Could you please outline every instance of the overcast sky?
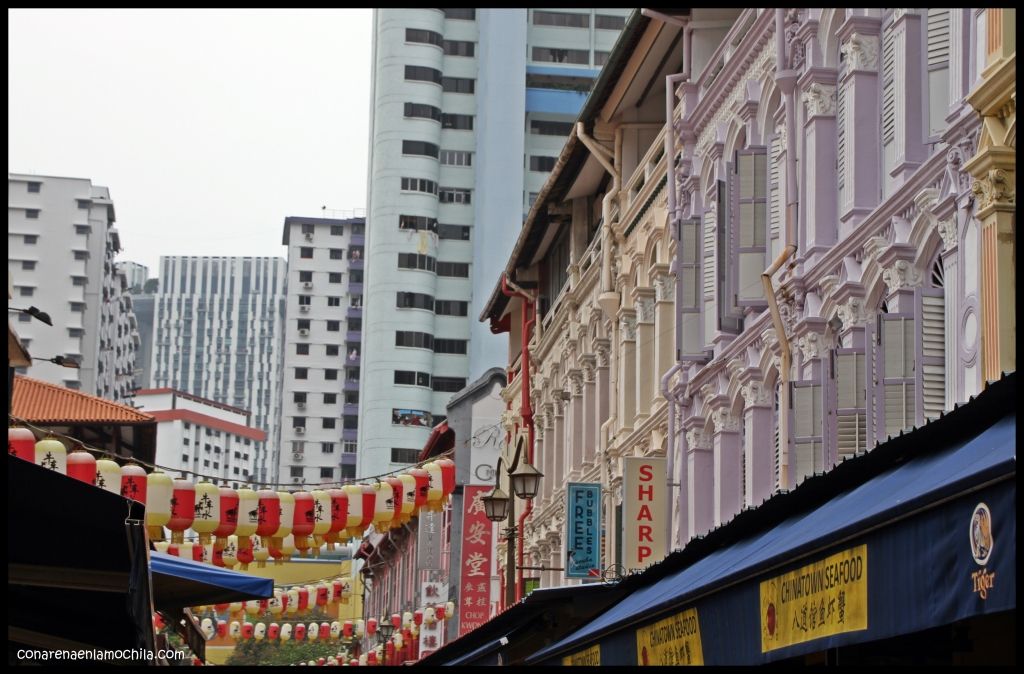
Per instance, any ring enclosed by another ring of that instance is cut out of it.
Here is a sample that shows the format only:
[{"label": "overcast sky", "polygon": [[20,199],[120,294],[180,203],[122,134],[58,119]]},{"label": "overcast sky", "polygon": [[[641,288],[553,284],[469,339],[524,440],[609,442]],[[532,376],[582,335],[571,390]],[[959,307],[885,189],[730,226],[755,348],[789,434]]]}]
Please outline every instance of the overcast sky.
[{"label": "overcast sky", "polygon": [[280,239],[286,215],[320,216],[327,209],[348,210],[365,207],[371,58],[371,9],[319,10],[9,10],[9,172],[87,178],[110,189],[123,249],[117,259],[141,262],[156,276],[159,255],[286,255]]}]

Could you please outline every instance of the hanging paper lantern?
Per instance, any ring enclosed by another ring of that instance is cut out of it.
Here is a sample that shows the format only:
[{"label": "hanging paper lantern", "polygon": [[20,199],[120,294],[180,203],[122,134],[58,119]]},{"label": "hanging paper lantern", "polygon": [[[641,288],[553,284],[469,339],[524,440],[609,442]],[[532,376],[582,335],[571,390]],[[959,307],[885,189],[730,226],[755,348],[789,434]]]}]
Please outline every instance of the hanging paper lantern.
[{"label": "hanging paper lantern", "polygon": [[413,624],[418,626],[418,625],[422,624],[423,620],[423,610],[417,610],[413,612]]},{"label": "hanging paper lantern", "polygon": [[329,582],[325,584],[326,586],[326,593],[327,605],[330,606],[336,602],[336,597],[334,588],[334,584],[331,582]]},{"label": "hanging paper lantern", "polygon": [[[371,650],[369,653],[365,654],[366,661],[366,665],[371,666],[377,665],[378,660],[376,650]],[[362,659],[365,656],[360,656],[360,664],[363,664]]]},{"label": "hanging paper lantern", "polygon": [[219,603],[214,605],[214,611],[219,614],[223,613],[227,611],[230,605],[229,603]]},{"label": "hanging paper lantern", "polygon": [[365,632],[365,621],[362,619],[356,619],[355,624],[355,636],[360,639],[364,636]]},{"label": "hanging paper lantern", "polygon": [[383,480],[387,483],[390,492],[388,500],[388,504],[391,510],[391,517],[387,522],[388,528],[395,528],[401,525],[401,516],[403,496],[403,486],[400,480],[396,477],[388,477]]},{"label": "hanging paper lantern", "polygon": [[230,535],[226,539],[225,545],[221,551],[221,559],[224,567],[230,569],[239,563],[238,552],[238,536],[234,535]]},{"label": "hanging paper lantern", "polygon": [[281,642],[286,642],[290,640],[292,636],[293,628],[291,624],[287,623],[281,626],[280,636]]},{"label": "hanging paper lantern", "polygon": [[177,547],[177,556],[187,560],[192,560],[194,552],[193,553],[194,543],[191,541],[186,541],[181,543],[172,545],[172,547]]},{"label": "hanging paper lantern", "polygon": [[362,503],[363,507],[362,514],[362,519],[359,526],[360,536],[365,532],[366,528],[370,526],[376,517],[376,512],[377,492],[373,485],[360,485],[362,493]]},{"label": "hanging paper lantern", "polygon": [[311,493],[314,501],[313,514],[313,543],[312,547],[314,556],[319,556],[320,547],[324,544],[326,534],[330,532],[332,525],[332,500],[328,491],[322,490],[313,490]]},{"label": "hanging paper lantern", "polygon": [[220,517],[219,523],[213,533],[216,538],[215,547],[221,550],[226,545],[228,536],[235,533],[237,528],[239,511],[239,495],[236,490],[222,485],[218,490]]},{"label": "hanging paper lantern", "polygon": [[290,534],[282,539],[280,551],[283,561],[288,561],[296,552],[296,548],[293,535]]},{"label": "hanging paper lantern", "polygon": [[32,431],[23,427],[9,427],[9,454],[14,455],[25,460],[35,462],[36,457],[35,452],[36,438]]},{"label": "hanging paper lantern", "polygon": [[455,486],[455,479],[456,467],[455,462],[447,458],[436,460],[441,469],[442,483],[442,491],[445,498],[454,492]]},{"label": "hanging paper lantern", "polygon": [[67,471],[67,452],[64,444],[52,436],[48,436],[35,444],[35,463],[43,467],[66,475]]},{"label": "hanging paper lantern", "polygon": [[[96,459],[91,453],[80,449],[71,453],[67,457],[67,475],[73,478],[89,484],[95,485],[96,471]],[[34,453],[34,442],[32,445]]]},{"label": "hanging paper lantern", "polygon": [[354,666],[367,666],[367,654],[361,654],[357,660],[353,661]]},{"label": "hanging paper lantern", "polygon": [[308,491],[298,491],[293,494],[294,506],[291,532],[295,537],[295,547],[302,552],[302,556],[304,556],[310,545],[306,538],[312,534],[314,526],[314,498]]},{"label": "hanging paper lantern", "polygon": [[328,489],[331,505],[331,524],[328,532],[325,536],[328,550],[334,550],[334,544],[339,542],[343,537],[347,538],[346,532],[348,515],[348,494],[342,489]]},{"label": "hanging paper lantern", "polygon": [[271,640],[275,640],[279,638],[280,634],[280,628],[279,624],[275,622],[270,624],[267,631],[267,638]]},{"label": "hanging paper lantern", "polygon": [[173,486],[173,495],[171,503],[171,517],[166,526],[172,531],[172,542],[179,543],[183,540],[184,532],[191,524],[194,518],[195,494],[195,488],[192,482],[184,479],[175,479]]},{"label": "hanging paper lantern", "polygon": [[305,611],[309,609],[309,599],[310,597],[308,589],[304,587],[296,588],[297,596],[297,607],[298,611]]},{"label": "hanging paper lantern", "polygon": [[410,628],[413,623],[413,616],[412,612],[407,611],[402,613],[402,627],[407,629]]},{"label": "hanging paper lantern", "polygon": [[254,632],[254,626],[251,622],[245,621],[242,626],[242,639],[248,640],[253,638]]},{"label": "hanging paper lantern", "polygon": [[[265,568],[266,561],[270,558],[269,549],[264,543],[262,538],[259,536],[252,536],[250,540],[253,558],[257,564],[257,568]],[[241,550],[239,554],[241,555]]]},{"label": "hanging paper lantern", "polygon": [[390,664],[394,660],[395,650],[395,645],[391,639],[385,643],[385,653],[386,657],[385,664]]},{"label": "hanging paper lantern", "polygon": [[228,632],[228,625],[227,621],[223,620],[218,620],[216,626],[216,632],[217,636],[222,638],[227,636]]},{"label": "hanging paper lantern", "polygon": [[315,605],[321,607],[326,606],[328,602],[328,586],[324,583],[318,583],[315,587]]},{"label": "hanging paper lantern", "polygon": [[236,639],[240,638],[241,634],[241,625],[239,621],[233,621],[229,624],[229,628],[228,632],[230,637]]},{"label": "hanging paper lantern", "polygon": [[437,620],[438,620],[435,608],[431,607],[426,607],[424,610],[424,623],[431,627],[436,624]]},{"label": "hanging paper lantern", "polygon": [[223,556],[223,550],[215,547],[214,545],[213,550],[212,563],[218,567],[224,567]]},{"label": "hanging paper lantern", "polygon": [[280,616],[283,611],[282,594],[280,590],[274,589],[274,596],[268,600],[267,607],[270,614],[274,616]]},{"label": "hanging paper lantern", "polygon": [[397,649],[401,649],[404,644],[404,639],[402,634],[400,631],[396,631],[392,636],[392,640],[394,644]]},{"label": "hanging paper lantern", "polygon": [[163,527],[169,522],[171,515],[171,504],[173,496],[173,480],[168,474],[155,470],[147,476],[147,480],[146,526],[151,540],[163,540]]},{"label": "hanging paper lantern", "polygon": [[415,510],[416,502],[416,479],[410,474],[404,473],[397,476],[402,486],[402,496],[399,522],[406,523],[410,521]]},{"label": "hanging paper lantern", "polygon": [[414,478],[416,485],[415,508],[414,512],[426,506],[428,502],[430,481],[429,474],[423,467],[410,469],[408,472]]},{"label": "hanging paper lantern", "polygon": [[170,545],[168,541],[154,541],[154,546],[157,552],[169,554],[169,545]]},{"label": "hanging paper lantern", "polygon": [[330,624],[326,622],[319,623],[318,629],[319,631],[318,638],[325,641],[330,638],[331,628]]},{"label": "hanging paper lantern", "polygon": [[278,590],[280,597],[282,612],[283,613],[287,612],[288,606],[290,602],[290,596],[288,590]]},{"label": "hanging paper lantern", "polygon": [[251,540],[249,540],[249,547],[243,548],[240,547],[243,539],[239,537],[238,542],[239,546],[236,553],[237,559],[241,569],[244,571],[248,569],[248,565],[254,561],[254,556],[251,544]]},{"label": "hanging paper lantern", "polygon": [[247,614],[251,616],[255,616],[259,614],[260,610],[259,602],[255,600],[251,600],[244,602],[244,610]]},{"label": "hanging paper lantern", "polygon": [[453,617],[455,612],[455,605],[453,601],[449,601],[445,603],[446,615],[449,617]]},{"label": "hanging paper lantern", "polygon": [[198,562],[205,563],[212,563],[213,553],[213,547],[212,543],[202,544],[197,542],[193,544],[193,559]]},{"label": "hanging paper lantern", "polygon": [[121,487],[120,492],[121,496],[146,504],[147,493],[148,477],[144,469],[136,464],[130,463],[121,468]]},{"label": "hanging paper lantern", "polygon": [[339,621],[332,621],[330,624],[330,638],[337,640],[341,635],[341,626]]},{"label": "hanging paper lantern", "polygon": [[214,638],[215,630],[213,620],[209,618],[204,618],[200,623],[200,629],[204,636],[208,639]]},{"label": "hanging paper lantern", "polygon": [[391,626],[396,630],[400,629],[402,622],[402,618],[401,614],[397,613],[393,613],[390,618]]},{"label": "hanging paper lantern", "polygon": [[266,634],[266,625],[261,622],[255,625],[254,632],[254,637],[257,641],[261,641],[265,638]]},{"label": "hanging paper lantern", "polygon": [[332,587],[332,602],[341,602],[344,585],[343,581],[338,580],[331,583]]},{"label": "hanging paper lantern", "polygon": [[96,461],[96,478],[95,485],[107,491],[120,495],[122,478],[121,467],[114,461],[107,459],[101,459]]},{"label": "hanging paper lantern", "polygon": [[191,527],[199,536],[199,541],[204,545],[210,541],[211,535],[220,525],[220,492],[218,487],[209,481],[201,481],[195,485],[194,519]]},{"label": "hanging paper lantern", "polygon": [[296,641],[304,641],[306,637],[306,626],[301,623],[295,625],[293,633],[294,637]]},{"label": "hanging paper lantern", "polygon": [[342,633],[344,637],[349,638],[353,636],[354,626],[352,620],[345,620],[342,624]]},{"label": "hanging paper lantern", "polygon": [[436,460],[423,465],[429,476],[428,501],[427,506],[430,511],[440,512],[442,509],[442,503],[444,496],[442,470],[440,465]]},{"label": "hanging paper lantern", "polygon": [[351,594],[351,585],[350,580],[346,579],[342,581],[342,592],[341,594],[342,598],[347,600]]},{"label": "hanging paper lantern", "polygon": [[256,491],[244,487],[237,490],[238,500],[238,514],[236,526],[234,533],[239,536],[239,549],[249,546],[250,537],[257,533],[259,521],[259,497]]},{"label": "hanging paper lantern", "polygon": [[281,511],[278,492],[267,489],[263,489],[257,492],[258,500],[258,517],[256,534],[262,538],[264,547],[269,546],[271,536],[277,532],[280,527]]},{"label": "hanging paper lantern", "polygon": [[378,620],[375,618],[370,618],[366,620],[366,633],[371,637],[375,635],[377,631],[378,624]]},{"label": "hanging paper lantern", "polygon": [[[278,529],[271,536],[269,548],[280,550],[283,538],[291,533],[294,519],[294,508],[295,504],[294,497],[290,492],[278,491],[280,513]],[[276,558],[280,559],[280,555]]]},{"label": "hanging paper lantern", "polygon": [[299,591],[295,587],[287,591],[287,601],[285,605],[285,609],[288,614],[295,614],[299,609]]},{"label": "hanging paper lantern", "polygon": [[363,518],[362,515],[362,485],[345,485],[341,488],[347,496],[347,504],[346,531],[349,538],[361,536],[362,532],[360,526]]}]

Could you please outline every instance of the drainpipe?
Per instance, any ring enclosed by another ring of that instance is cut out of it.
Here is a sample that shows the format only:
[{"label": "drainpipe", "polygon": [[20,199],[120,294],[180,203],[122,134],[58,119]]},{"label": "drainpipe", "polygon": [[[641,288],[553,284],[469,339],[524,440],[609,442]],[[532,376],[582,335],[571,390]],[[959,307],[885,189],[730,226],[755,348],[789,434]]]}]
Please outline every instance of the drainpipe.
[{"label": "drainpipe", "polygon": [[577,122],[577,136],[612,177],[612,183],[602,202],[602,258],[601,291],[599,302],[607,318],[614,319],[614,314],[618,306],[618,297],[612,297],[614,292],[611,274],[611,218],[612,202],[618,195],[620,188],[621,176],[613,162],[616,155],[610,152],[586,134],[584,122]]},{"label": "drainpipe", "polygon": [[787,203],[785,225],[785,247],[779,256],[762,274],[762,283],[781,351],[779,423],[780,449],[780,488],[788,488],[789,458],[789,439],[790,377],[791,359],[790,346],[781,317],[771,277],[793,256],[798,249],[795,236],[798,200],[796,181],[796,138],[794,96],[797,75],[796,71],[781,68],[786,62],[784,25],[785,9],[778,8],[775,16],[777,81],[783,92],[787,135],[786,166],[786,195]]},{"label": "drainpipe", "polygon": [[[536,321],[536,301],[531,295],[508,280],[507,275],[502,276],[502,293],[509,297],[519,296],[523,299],[521,346],[522,356],[521,403],[520,414],[527,429],[527,462],[534,464],[534,418],[531,400],[530,381],[530,354],[529,350],[530,332]],[[533,508],[533,499],[527,499],[526,506],[518,522],[516,600],[519,601],[522,597],[524,589],[523,572],[524,544],[525,534],[524,525]],[[509,496],[514,499],[514,493]]]}]

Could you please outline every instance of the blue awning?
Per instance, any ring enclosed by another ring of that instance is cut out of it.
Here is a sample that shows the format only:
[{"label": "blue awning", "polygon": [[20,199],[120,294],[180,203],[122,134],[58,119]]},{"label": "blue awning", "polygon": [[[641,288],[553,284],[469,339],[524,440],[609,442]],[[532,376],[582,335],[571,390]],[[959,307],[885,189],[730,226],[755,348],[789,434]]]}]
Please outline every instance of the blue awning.
[{"label": "blue awning", "polygon": [[[705,556],[689,566],[638,589],[602,615],[569,636],[531,656],[527,662],[538,663],[592,643],[622,629],[647,622],[673,609],[703,601],[718,591],[731,590],[761,573],[789,565],[841,543],[845,545],[878,529],[904,527],[899,545],[883,540],[878,543],[871,567],[889,572],[890,566],[908,567],[918,562],[907,557],[916,553],[934,560],[940,543],[949,561],[933,581],[948,582],[942,575],[962,576],[959,559],[971,558],[966,544],[969,513],[964,520],[962,505],[953,515],[939,510],[959,499],[971,508],[985,488],[1002,490],[990,495],[1003,505],[1000,524],[1002,539],[1012,547],[1000,562],[1014,568],[1015,519],[1004,511],[1013,511],[1014,496],[1016,416],[1012,412],[973,437],[935,451],[925,446],[922,453],[838,494],[818,507],[789,517],[775,526]],[[955,619],[969,614],[971,609],[932,599],[920,589],[914,589],[927,606],[908,606],[899,610]],[[748,612],[751,601],[756,602],[757,587],[743,597],[733,597],[732,616],[723,623],[737,630],[740,622],[736,607]],[[1015,585],[1015,573],[1009,571],[1005,583]],[[954,523],[963,530],[944,535]],[[997,605],[991,601],[980,610],[990,611]],[[909,548],[905,542],[912,539],[919,545]],[[923,528],[927,512],[934,515]],[[913,441],[914,433],[900,440]],[[758,608],[752,607],[755,625]],[[602,652],[602,664],[610,664]],[[917,624],[928,624],[923,617]]]},{"label": "blue awning", "polygon": [[262,578],[184,559],[165,553],[150,551],[150,566],[152,573],[153,597],[154,606],[158,609],[187,607],[273,597],[273,579]]},{"label": "blue awning", "polygon": [[445,666],[467,665],[471,664],[478,665],[496,665],[497,661],[482,661],[482,658],[489,655],[502,646],[506,645],[510,642],[508,636],[497,638],[464,655],[445,663]]}]

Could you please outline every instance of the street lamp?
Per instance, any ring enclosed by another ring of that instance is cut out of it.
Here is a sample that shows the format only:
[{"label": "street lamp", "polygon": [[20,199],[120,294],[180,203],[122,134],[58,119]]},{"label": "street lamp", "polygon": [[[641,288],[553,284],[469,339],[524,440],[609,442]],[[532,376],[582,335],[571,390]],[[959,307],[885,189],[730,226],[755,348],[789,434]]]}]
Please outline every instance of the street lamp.
[{"label": "street lamp", "polygon": [[9,312],[13,311],[23,313],[35,318],[48,325],[51,326],[53,325],[51,317],[46,313],[34,306],[31,306],[27,309],[23,309],[11,307],[7,308]]},{"label": "street lamp", "polygon": [[72,358],[59,355],[51,358],[33,357],[31,359],[41,361],[50,362],[66,368],[76,369],[80,369],[80,363]]},{"label": "street lamp", "polygon": [[515,521],[514,500],[500,486],[501,476],[504,468],[509,477],[510,488],[514,495],[527,500],[532,499],[536,496],[543,474],[532,465],[522,456],[523,439],[517,445],[512,465],[505,468],[504,457],[499,457],[497,468],[495,472],[495,486],[491,492],[481,498],[487,518],[494,522],[508,521],[504,532],[507,543],[505,605],[510,607],[517,599],[518,589],[515,582],[515,560],[514,553],[517,528]]}]

